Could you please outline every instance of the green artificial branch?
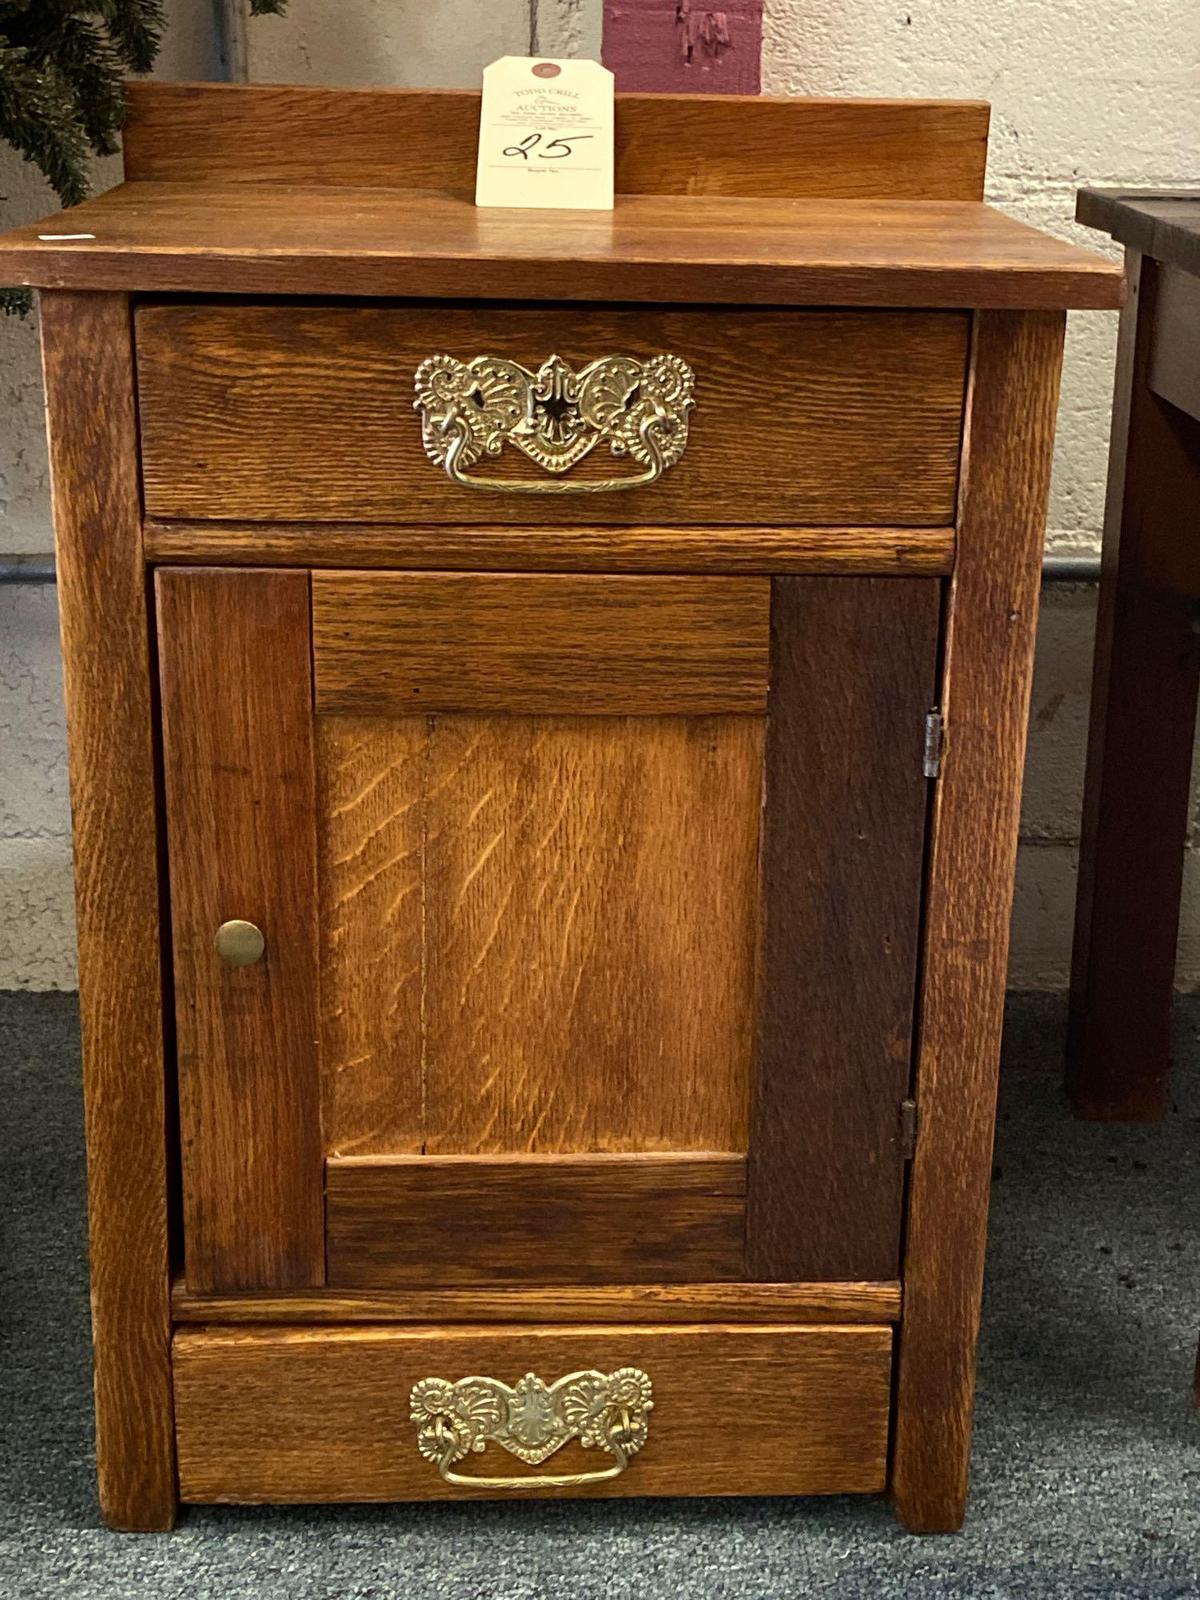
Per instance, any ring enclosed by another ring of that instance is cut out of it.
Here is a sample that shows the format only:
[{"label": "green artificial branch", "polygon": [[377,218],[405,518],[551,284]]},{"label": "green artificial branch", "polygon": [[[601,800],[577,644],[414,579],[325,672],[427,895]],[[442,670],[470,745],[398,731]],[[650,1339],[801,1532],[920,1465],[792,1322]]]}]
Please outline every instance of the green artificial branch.
[{"label": "green artificial branch", "polygon": [[[0,136],[41,171],[65,207],[76,204],[90,193],[90,159],[116,153],[125,112],[124,77],[150,72],[160,47],[165,18],[163,0],[0,0]],[[26,315],[32,298],[26,289],[0,289],[0,311]],[[251,15],[283,14],[287,0],[250,0]]]}]

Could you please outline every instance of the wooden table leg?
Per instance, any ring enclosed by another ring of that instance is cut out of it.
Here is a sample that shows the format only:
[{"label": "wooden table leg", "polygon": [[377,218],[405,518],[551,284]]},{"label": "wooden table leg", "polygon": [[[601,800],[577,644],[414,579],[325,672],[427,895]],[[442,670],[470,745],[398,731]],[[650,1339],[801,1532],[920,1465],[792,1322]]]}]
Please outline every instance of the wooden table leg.
[{"label": "wooden table leg", "polygon": [[1169,1032],[1200,662],[1200,458],[1197,422],[1158,397],[1150,386],[1159,269],[1153,261],[1130,254],[1130,301],[1122,318],[1091,710],[1071,990],[1067,1090],[1076,1116],[1102,1120],[1155,1120],[1167,1107]]}]

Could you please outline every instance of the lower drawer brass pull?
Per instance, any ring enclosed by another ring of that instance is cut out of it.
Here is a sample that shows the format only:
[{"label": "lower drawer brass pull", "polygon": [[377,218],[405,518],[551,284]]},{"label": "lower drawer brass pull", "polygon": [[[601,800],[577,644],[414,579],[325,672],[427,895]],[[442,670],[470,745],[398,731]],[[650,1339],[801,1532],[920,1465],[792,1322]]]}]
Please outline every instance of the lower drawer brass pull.
[{"label": "lower drawer brass pull", "polygon": [[[680,459],[686,446],[695,378],[690,367],[678,356],[663,354],[643,360],[619,354],[597,358],[577,373],[560,357],[552,354],[535,372],[505,358],[483,354],[465,362],[444,354],[423,360],[415,375],[415,407],[421,414],[423,443],[427,456],[460,486],[497,492],[550,494],[610,492],[652,483]],[[563,475],[603,440],[616,458],[629,457],[642,471],[612,478],[561,480]],[[552,477],[548,478],[489,478],[470,471],[483,457],[499,457],[506,442],[514,445]]]},{"label": "lower drawer brass pull", "polygon": [[[451,1484],[487,1488],[572,1487],[618,1477],[648,1438],[648,1413],[653,1406],[651,1381],[645,1371],[627,1366],[606,1375],[594,1369],[572,1373],[548,1385],[534,1373],[527,1373],[514,1388],[490,1377],[470,1376],[453,1382],[439,1377],[424,1377],[411,1390],[411,1419],[418,1426],[417,1445],[421,1455],[437,1466],[442,1477]],[[527,1464],[538,1465],[575,1437],[585,1449],[596,1447],[614,1458],[614,1466],[588,1473],[485,1477],[462,1474],[451,1469],[471,1452],[482,1452],[492,1440]]]}]

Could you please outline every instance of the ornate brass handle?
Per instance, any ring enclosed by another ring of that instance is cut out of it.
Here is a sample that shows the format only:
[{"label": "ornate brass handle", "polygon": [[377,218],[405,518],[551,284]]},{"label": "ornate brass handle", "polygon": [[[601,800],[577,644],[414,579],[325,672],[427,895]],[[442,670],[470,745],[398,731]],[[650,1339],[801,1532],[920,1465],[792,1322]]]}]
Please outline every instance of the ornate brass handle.
[{"label": "ornate brass handle", "polygon": [[[454,1382],[434,1376],[420,1380],[410,1392],[411,1420],[418,1425],[417,1446],[422,1456],[436,1465],[445,1482],[471,1487],[504,1488],[572,1487],[609,1480],[619,1475],[648,1438],[648,1412],[653,1408],[651,1380],[643,1370],[628,1366],[606,1375],[594,1369],[568,1374],[549,1385],[530,1372],[513,1388],[490,1377],[465,1377]],[[455,1472],[454,1465],[472,1452],[482,1452],[490,1439],[529,1465],[539,1465],[574,1437],[586,1448],[598,1448],[614,1458],[613,1466],[591,1472],[571,1474],[540,1474],[527,1477],[481,1477]]]},{"label": "ornate brass handle", "polygon": [[[423,445],[427,456],[460,486],[499,492],[548,494],[609,492],[650,484],[682,457],[688,438],[688,414],[693,405],[694,374],[678,356],[663,353],[643,361],[625,354],[600,357],[576,373],[560,356],[550,355],[535,372],[498,355],[479,355],[466,362],[444,354],[423,360],[415,375],[415,407],[421,415]],[[484,457],[498,457],[506,442],[514,445],[553,477],[549,478],[488,478],[469,470]],[[638,473],[608,478],[563,480],[562,476],[602,441],[616,458],[628,457],[643,469]]]}]

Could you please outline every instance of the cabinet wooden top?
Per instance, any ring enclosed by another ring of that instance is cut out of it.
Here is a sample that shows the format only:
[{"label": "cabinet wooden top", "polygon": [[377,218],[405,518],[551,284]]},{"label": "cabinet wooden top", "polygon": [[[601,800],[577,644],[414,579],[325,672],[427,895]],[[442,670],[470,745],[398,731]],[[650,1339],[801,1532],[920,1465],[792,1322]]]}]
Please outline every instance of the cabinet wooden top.
[{"label": "cabinet wooden top", "polygon": [[698,96],[623,96],[618,98],[617,201],[613,212],[480,210],[471,202],[479,96],[457,93],[188,85],[132,85],[125,141],[127,182],[97,199],[0,237],[0,280],[50,288],[233,293],[953,307],[1102,308],[1120,304],[1123,277],[1118,266],[1024,226],[981,203],[988,108],[969,102],[759,100]]}]

